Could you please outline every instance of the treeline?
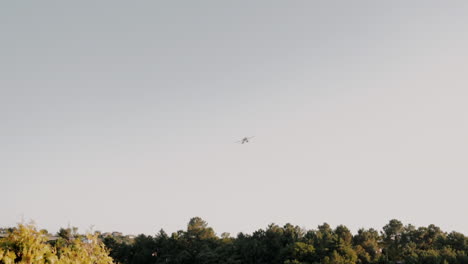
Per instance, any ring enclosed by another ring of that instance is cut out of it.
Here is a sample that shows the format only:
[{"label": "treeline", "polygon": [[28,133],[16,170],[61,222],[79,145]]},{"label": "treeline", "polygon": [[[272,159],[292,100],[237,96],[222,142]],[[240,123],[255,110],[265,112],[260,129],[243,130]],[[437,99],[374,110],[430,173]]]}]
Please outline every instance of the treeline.
[{"label": "treeline", "polygon": [[305,230],[297,226],[287,224],[282,227],[274,224],[269,225],[266,229],[261,229],[249,234],[239,233],[235,238],[226,233],[217,236],[202,218],[196,217],[189,221],[187,229],[168,234],[162,230],[154,236],[140,235],[134,238],[120,235],[114,236],[110,235],[102,236],[103,243],[110,249],[110,254],[114,261],[123,264],[153,264],[162,263],[185,264],[274,264],[311,264],[315,263],[332,264],[346,264],[401,263],[410,264],[414,263],[433,264],[468,264],[468,239],[465,235],[455,232],[448,233],[433,225],[426,227],[416,227],[412,225],[403,225],[399,220],[392,220],[379,231],[372,229],[360,229],[354,236],[346,226],[340,225],[334,228],[325,223],[312,230]]},{"label": "treeline", "polygon": [[45,230],[37,230],[35,226],[21,224],[14,228],[0,229],[0,264],[110,264],[114,263],[129,264],[154,264],[163,263],[186,264],[313,264],[411,264],[415,263],[430,264],[468,264],[468,237],[455,231],[448,233],[433,225],[417,228],[412,225],[403,225],[399,220],[392,220],[379,231],[372,229],[360,229],[354,236],[347,227],[340,225],[334,228],[325,223],[312,230],[307,230],[288,224],[281,226],[273,224],[249,234],[239,233],[235,238],[226,233],[217,236],[202,218],[196,217],[190,220],[186,230],[180,230],[169,235],[162,230],[154,236],[141,235],[135,236],[125,236],[118,232],[103,234],[99,232],[85,235],[79,234],[76,228],[61,229],[56,235],[51,235]]}]

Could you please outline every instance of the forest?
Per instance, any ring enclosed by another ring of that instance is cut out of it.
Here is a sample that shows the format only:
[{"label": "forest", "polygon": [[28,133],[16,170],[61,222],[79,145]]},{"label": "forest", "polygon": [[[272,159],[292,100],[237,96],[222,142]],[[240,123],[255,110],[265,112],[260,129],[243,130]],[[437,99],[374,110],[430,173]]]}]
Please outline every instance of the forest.
[{"label": "forest", "polygon": [[356,234],[352,234],[346,226],[340,225],[333,228],[326,223],[319,225],[315,230],[308,230],[289,224],[282,226],[271,224],[266,228],[255,231],[251,234],[240,233],[233,237],[226,233],[217,236],[212,228],[202,218],[194,217],[189,222],[186,230],[168,234],[162,230],[154,236],[140,235],[132,239],[121,236],[109,236],[103,237],[103,241],[110,250],[110,254],[116,262],[128,264],[169,263],[180,264],[212,264],[216,263],[239,264],[309,264],[317,263],[330,264],[412,263],[443,264],[447,263],[468,264],[468,239],[464,234],[456,232],[445,232],[435,225],[430,225],[426,227],[416,227],[410,224],[404,225],[401,221],[394,219],[384,226],[380,232],[374,229],[359,229]]},{"label": "forest", "polygon": [[76,228],[63,228],[55,235],[51,235],[45,230],[38,230],[33,225],[20,225],[14,228],[0,229],[3,235],[0,239],[0,263],[8,264],[19,263],[29,264],[38,263],[63,264],[67,263],[100,264],[120,263],[125,264],[155,264],[162,263],[185,264],[312,264],[318,263],[329,264],[410,264],[414,263],[433,264],[468,264],[468,237],[458,231],[446,232],[434,225],[423,227],[416,227],[410,224],[404,225],[400,220],[392,219],[379,231],[375,229],[360,229],[354,235],[344,224],[333,227],[326,223],[319,225],[316,229],[308,230],[289,224],[282,226],[271,224],[250,234],[239,233],[234,237],[227,233],[217,234],[201,217],[193,217],[189,222],[186,229],[168,234],[162,229],[154,236],[142,234],[134,237],[117,232],[109,233],[95,232],[87,235],[79,234]]}]

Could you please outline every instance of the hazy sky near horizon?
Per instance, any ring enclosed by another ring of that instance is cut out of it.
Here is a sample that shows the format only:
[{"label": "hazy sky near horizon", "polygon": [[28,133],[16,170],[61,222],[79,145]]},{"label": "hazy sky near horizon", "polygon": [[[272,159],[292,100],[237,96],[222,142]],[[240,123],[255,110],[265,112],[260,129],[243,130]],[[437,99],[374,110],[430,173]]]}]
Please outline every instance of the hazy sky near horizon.
[{"label": "hazy sky near horizon", "polygon": [[[331,225],[344,224],[354,231],[361,227],[380,228],[393,218],[419,226],[435,224],[447,231],[468,232],[468,1],[299,1],[45,1],[4,1],[0,5],[0,195],[3,202],[0,212],[0,226],[12,226],[24,218],[52,231],[68,225],[77,226],[83,231],[93,225],[95,230],[153,234],[162,228],[169,232],[184,229],[190,217],[201,216],[218,232],[252,232],[273,222],[282,225],[288,222],[310,229],[326,221]],[[251,143],[244,145],[233,143],[245,136],[255,136]]]}]

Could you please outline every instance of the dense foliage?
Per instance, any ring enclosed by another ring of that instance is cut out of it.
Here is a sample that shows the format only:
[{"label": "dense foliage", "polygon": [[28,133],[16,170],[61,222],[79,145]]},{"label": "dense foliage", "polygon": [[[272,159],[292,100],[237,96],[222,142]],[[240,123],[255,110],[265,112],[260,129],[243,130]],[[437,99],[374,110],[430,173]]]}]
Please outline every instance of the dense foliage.
[{"label": "dense foliage", "polygon": [[202,218],[196,217],[190,220],[185,231],[181,230],[169,235],[162,230],[154,236],[140,235],[136,237],[124,235],[118,232],[88,235],[80,235],[75,228],[60,229],[55,237],[42,230],[37,230],[33,225],[18,225],[18,227],[0,230],[0,264],[112,264],[114,259],[115,263],[128,264],[157,264],[162,263],[185,264],[311,264],[317,263],[336,264],[468,264],[468,238],[463,234],[455,232],[448,233],[433,225],[417,228],[412,225],[403,225],[399,220],[392,220],[379,231],[372,229],[360,229],[354,236],[346,226],[340,225],[334,228],[325,223],[312,230],[306,230],[290,224],[280,226],[273,224],[249,234],[239,233],[235,238],[226,233],[217,236]]},{"label": "dense foliage", "polygon": [[274,224],[269,225],[265,230],[261,229],[249,234],[240,233],[234,238],[225,233],[218,237],[202,218],[194,217],[188,224],[186,231],[179,231],[168,235],[162,230],[154,236],[140,235],[134,238],[118,235],[107,235],[102,237],[104,243],[111,250],[110,254],[116,262],[127,264],[153,264],[162,263],[185,264],[213,264],[217,263],[236,264],[309,264],[315,263],[334,264],[360,264],[383,263],[468,264],[468,238],[460,233],[454,232],[448,233],[433,225],[417,228],[411,225],[404,226],[399,220],[392,220],[379,232],[373,229],[360,229],[354,236],[348,228],[342,225],[333,228],[326,224],[321,225],[315,230],[307,230],[288,224],[282,227]]},{"label": "dense foliage", "polygon": [[9,230],[4,238],[0,238],[0,263],[7,264],[19,263],[20,264],[112,264],[113,262],[106,249],[103,243],[99,240],[97,235],[83,235],[71,234],[67,237],[59,237],[51,241],[51,236],[44,230],[39,231],[32,225],[26,225],[20,224],[17,228],[13,228]]}]

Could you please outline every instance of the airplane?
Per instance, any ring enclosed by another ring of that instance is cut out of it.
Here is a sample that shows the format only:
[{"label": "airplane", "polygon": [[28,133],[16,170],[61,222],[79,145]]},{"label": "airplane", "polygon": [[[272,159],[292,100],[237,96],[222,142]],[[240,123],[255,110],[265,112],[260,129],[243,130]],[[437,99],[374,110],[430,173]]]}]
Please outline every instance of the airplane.
[{"label": "airplane", "polygon": [[254,136],[250,137],[245,137],[240,140],[235,142],[236,143],[244,144],[249,142],[250,139],[254,137]]}]

